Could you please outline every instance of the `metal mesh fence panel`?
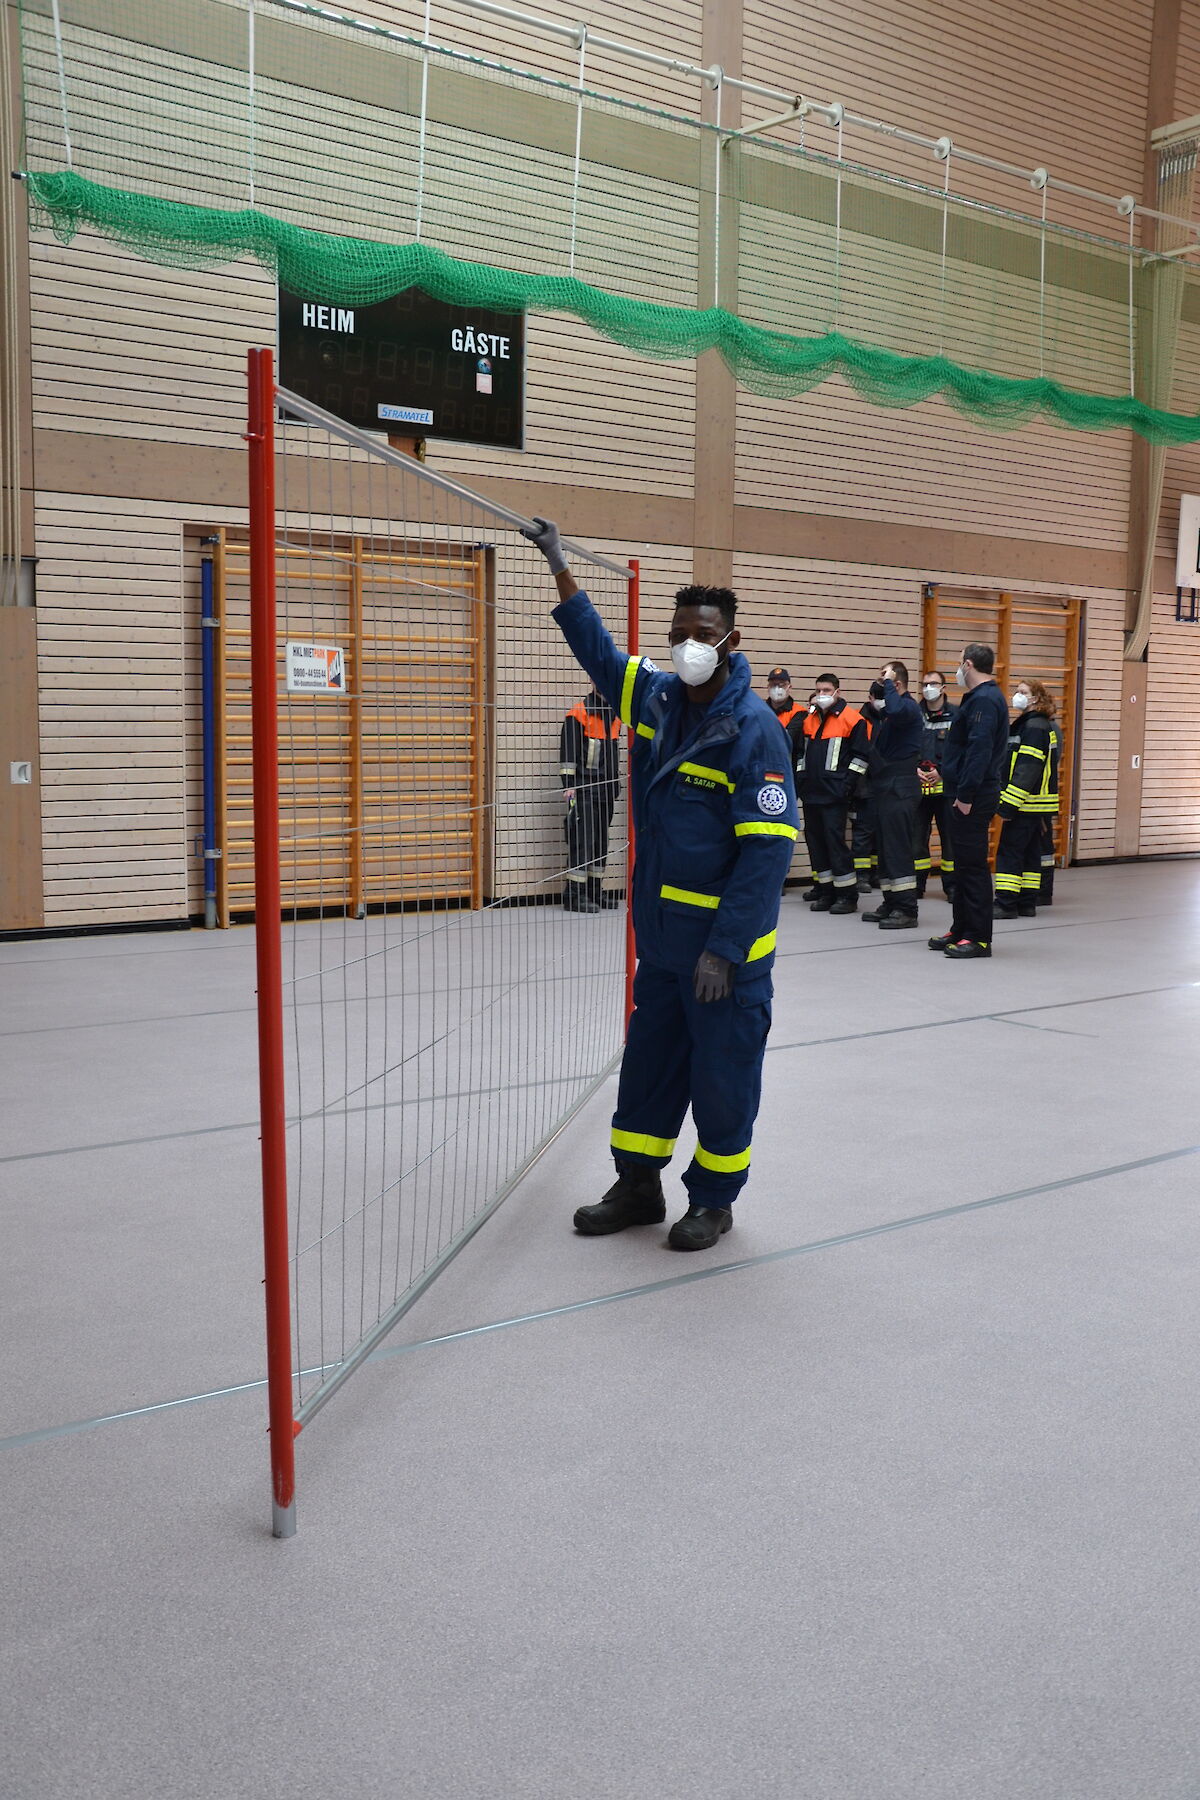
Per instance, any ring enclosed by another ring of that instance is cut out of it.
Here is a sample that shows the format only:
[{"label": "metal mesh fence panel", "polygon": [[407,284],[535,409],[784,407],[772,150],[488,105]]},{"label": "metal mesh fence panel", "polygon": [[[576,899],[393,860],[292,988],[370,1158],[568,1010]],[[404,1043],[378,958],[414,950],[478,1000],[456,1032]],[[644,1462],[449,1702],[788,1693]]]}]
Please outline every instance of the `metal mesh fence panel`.
[{"label": "metal mesh fence panel", "polygon": [[[229,906],[254,911],[263,951],[278,943],[286,1161],[289,1422],[306,1423],[472,1234],[612,1067],[623,1037],[626,961],[624,795],[606,787],[599,810],[616,800],[606,842],[568,832],[559,738],[565,713],[590,690],[550,615],[555,593],[542,556],[519,532],[515,516],[288,395],[275,454],[274,625],[255,604],[255,555],[225,543],[226,721],[245,713],[254,638],[274,677],[254,699],[256,759],[273,720],[279,827],[273,846],[255,823],[260,800],[227,752],[228,870]],[[576,571],[616,636],[626,635],[630,569],[573,546]],[[277,859],[281,916],[269,917],[259,899],[267,855]]]}]

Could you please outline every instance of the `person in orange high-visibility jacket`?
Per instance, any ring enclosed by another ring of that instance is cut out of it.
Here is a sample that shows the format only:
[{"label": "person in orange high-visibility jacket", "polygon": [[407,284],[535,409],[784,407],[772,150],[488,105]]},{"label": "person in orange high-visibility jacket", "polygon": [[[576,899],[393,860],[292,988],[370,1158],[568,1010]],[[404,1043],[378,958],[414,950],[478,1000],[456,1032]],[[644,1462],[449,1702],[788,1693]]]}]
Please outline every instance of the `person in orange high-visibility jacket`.
[{"label": "person in orange high-visibility jacket", "polygon": [[618,794],[620,721],[603,697],[594,690],[566,713],[560,733],[560,775],[567,807],[565,822],[567,865],[562,902],[564,910],[591,913],[619,904],[619,895],[603,890],[602,880],[607,858],[609,831]]},{"label": "person in orange high-visibility jacket", "polygon": [[752,692],[750,666],[737,651],[736,597],[727,589],[695,586],[679,590],[668,636],[675,673],[666,674],[647,658],[621,652],[568,567],[556,526],[538,518],[524,532],[545,554],[561,597],[553,615],[577,659],[632,733],[630,793],[636,836],[632,905],[638,964],[611,1141],[618,1179],[598,1203],[577,1209],[574,1225],[583,1235],[602,1235],[665,1218],[660,1171],[670,1160],[689,1104],[699,1142],[682,1178],[691,1205],[668,1234],[672,1249],[710,1248],[732,1224],[732,1204],[747,1179],[771,1010],[772,974],[780,900],[798,833],[798,816],[786,744],[769,706]]},{"label": "person in orange high-visibility jacket", "polygon": [[794,718],[803,717],[807,710],[807,706],[795,698],[792,692],[790,672],[781,666],[771,670],[767,678],[767,703],[785,731]]}]

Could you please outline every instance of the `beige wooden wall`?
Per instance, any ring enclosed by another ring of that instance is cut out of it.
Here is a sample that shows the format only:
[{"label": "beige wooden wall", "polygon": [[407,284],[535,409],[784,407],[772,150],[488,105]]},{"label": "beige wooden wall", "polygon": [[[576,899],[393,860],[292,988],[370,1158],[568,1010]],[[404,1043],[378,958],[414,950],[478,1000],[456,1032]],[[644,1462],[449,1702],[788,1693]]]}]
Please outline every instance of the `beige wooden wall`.
[{"label": "beige wooden wall", "polygon": [[[432,458],[513,505],[552,511],[577,535],[644,561],[647,647],[699,545],[705,570],[734,581],[743,595],[746,648],[758,675],[782,659],[800,684],[832,660],[853,694],[885,654],[917,655],[920,588],[925,580],[1083,594],[1088,605],[1077,855],[1113,854],[1131,450],[1124,436],[1069,434],[1041,424],[1007,435],[979,432],[937,401],[902,413],[871,409],[837,378],[796,401],[720,396],[703,370],[639,359],[567,320],[529,320],[529,440],[524,455],[432,444]],[[184,917],[198,909],[197,565],[186,532],[244,519],[243,374],[246,345],[273,340],[273,283],[253,264],[190,273],[145,264],[84,233],[69,249],[39,238],[30,248],[47,925]],[[1113,192],[1140,191],[1154,8],[1150,0],[1054,0],[1019,31],[983,2],[795,9],[779,0],[744,0],[743,72],[916,125]],[[738,16],[734,0],[624,0],[614,6],[539,0],[539,11],[589,18],[608,33],[710,62]],[[1176,628],[1159,607],[1151,650],[1152,708],[1200,673],[1200,633]],[[1155,773],[1164,753],[1154,737],[1147,742],[1146,848],[1200,849],[1200,822],[1176,806]],[[1177,107],[1200,112],[1200,0],[1183,0]],[[694,85],[624,63],[621,91],[672,106],[695,101]],[[535,44],[446,7],[463,42],[533,61]],[[417,0],[365,0],[358,10],[408,27],[421,22]],[[1171,457],[1167,488],[1200,487],[1200,451]],[[573,75],[574,54],[564,47],[548,63]]]}]

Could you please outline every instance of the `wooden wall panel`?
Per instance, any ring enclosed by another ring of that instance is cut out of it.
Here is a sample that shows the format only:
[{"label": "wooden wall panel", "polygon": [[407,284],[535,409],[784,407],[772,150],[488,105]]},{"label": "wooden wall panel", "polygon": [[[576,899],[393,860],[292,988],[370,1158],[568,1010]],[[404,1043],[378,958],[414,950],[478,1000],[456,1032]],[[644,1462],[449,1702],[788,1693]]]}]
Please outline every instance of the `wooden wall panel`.
[{"label": "wooden wall panel", "polygon": [[739,391],[737,501],[742,504],[969,530],[1011,537],[1120,550],[1125,544],[1130,445],[1127,434],[1071,433],[1040,422],[1009,433],[984,432],[936,400],[901,412],[872,407],[837,375],[805,395],[782,401]]},{"label": "wooden wall panel", "polygon": [[[673,0],[667,9],[650,0],[539,0],[536,6],[523,9],[537,16],[572,24],[582,21],[612,40],[659,51],[699,65],[700,61],[702,0]],[[487,18],[454,4],[454,0],[435,0],[430,34],[436,40],[498,58],[507,64],[573,81],[578,77],[578,53],[568,44],[528,30],[517,21]],[[621,96],[662,107],[684,108],[697,98],[698,83],[666,71],[653,69],[597,49],[588,54],[586,68],[598,86]],[[364,0],[353,9],[358,16],[406,30],[419,38],[423,30],[424,0]]]},{"label": "wooden wall panel", "polygon": [[1200,714],[1195,703],[1200,685],[1200,624],[1176,623],[1173,593],[1155,596],[1148,671],[1140,849],[1142,854],[1200,853]]},{"label": "wooden wall panel", "polygon": [[1179,120],[1200,115],[1200,0],[1182,0],[1180,15],[1174,103],[1174,119]]},{"label": "wooden wall panel", "polygon": [[[1063,178],[1112,196],[1141,191],[1153,0],[1056,0],[1016,16],[983,0],[964,0],[952,9],[930,0],[866,0],[852,8],[798,8],[789,0],[745,0],[744,70],[789,90],[844,103],[849,110],[936,138],[945,133],[967,147],[1024,168],[1043,164]],[[937,185],[941,171],[930,155],[864,131],[846,130],[846,156]],[[960,164],[955,171],[957,190],[1032,214],[1041,204],[1024,182]],[[1095,230],[1114,225],[1091,203],[1055,193],[1050,219]],[[810,123],[807,137],[814,148],[830,151],[835,134]]]},{"label": "wooden wall panel", "polygon": [[[34,423],[40,427],[209,445],[238,446],[244,429],[246,349],[275,339],[275,301],[273,280],[255,264],[237,262],[201,272],[163,268],[124,255],[96,235],[82,231],[70,247],[39,239],[33,243]],[[600,339],[580,322],[560,317],[533,316],[528,321],[527,450],[504,452],[431,440],[430,459],[437,466],[578,485],[677,495],[690,493],[695,407],[692,365],[654,362]]]}]

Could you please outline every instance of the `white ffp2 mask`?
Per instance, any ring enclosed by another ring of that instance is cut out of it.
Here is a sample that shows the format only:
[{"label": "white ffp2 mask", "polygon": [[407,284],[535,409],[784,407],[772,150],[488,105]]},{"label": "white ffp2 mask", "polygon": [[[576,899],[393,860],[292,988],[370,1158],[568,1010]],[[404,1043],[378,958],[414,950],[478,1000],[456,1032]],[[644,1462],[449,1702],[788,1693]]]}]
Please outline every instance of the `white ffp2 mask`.
[{"label": "white ffp2 mask", "polygon": [[827,694],[819,692],[814,695],[814,703],[823,710],[828,708],[833,704],[835,697],[833,694]]},{"label": "white ffp2 mask", "polygon": [[1013,709],[1018,710],[1026,710],[1030,702],[1030,697],[1026,692],[1018,691],[1011,696],[1010,704]]},{"label": "white ffp2 mask", "polygon": [[783,702],[787,697],[787,689],[780,686],[771,686],[768,690],[769,699],[776,702]]},{"label": "white ffp2 mask", "polygon": [[727,633],[717,646],[708,645],[689,638],[671,648],[672,661],[676,672],[684,683],[690,686],[699,686],[707,682],[715,672],[720,660],[718,651],[732,633]]},{"label": "white ffp2 mask", "polygon": [[938,686],[933,684],[926,684],[923,688],[923,694],[926,701],[932,705],[940,696],[943,690]]}]

